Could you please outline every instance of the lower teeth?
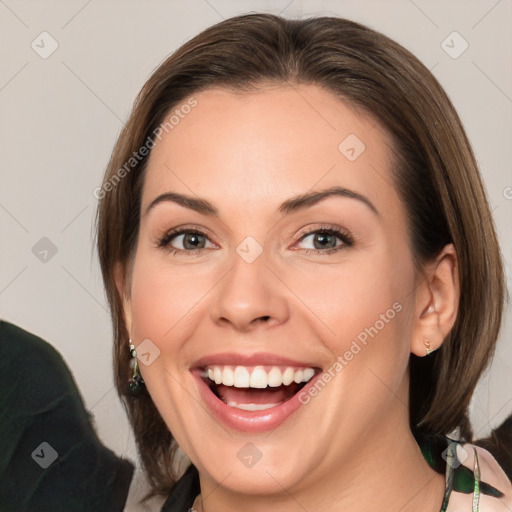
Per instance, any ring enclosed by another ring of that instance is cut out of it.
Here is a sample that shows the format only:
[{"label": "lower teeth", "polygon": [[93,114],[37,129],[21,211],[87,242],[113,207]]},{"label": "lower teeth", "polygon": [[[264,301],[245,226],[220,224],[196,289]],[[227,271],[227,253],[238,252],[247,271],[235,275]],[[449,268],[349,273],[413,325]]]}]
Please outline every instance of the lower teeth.
[{"label": "lower teeth", "polygon": [[227,402],[228,406],[248,411],[259,411],[264,410],[278,406],[282,403],[265,404],[243,403],[239,403],[232,401]]}]

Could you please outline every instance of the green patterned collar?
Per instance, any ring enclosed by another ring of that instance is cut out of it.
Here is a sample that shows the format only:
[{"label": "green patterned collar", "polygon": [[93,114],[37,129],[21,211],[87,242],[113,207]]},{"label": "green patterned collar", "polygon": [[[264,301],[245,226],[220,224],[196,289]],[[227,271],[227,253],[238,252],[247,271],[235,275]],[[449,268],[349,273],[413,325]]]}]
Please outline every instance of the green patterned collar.
[{"label": "green patterned collar", "polygon": [[492,486],[480,480],[480,472],[476,448],[472,447],[474,451],[474,468],[472,470],[462,464],[457,455],[457,447],[465,444],[453,440],[445,436],[426,434],[421,434],[417,436],[417,440],[424,458],[432,468],[439,473],[445,474],[446,487],[442,506],[440,512],[446,512],[450,496],[452,491],[468,494],[473,493],[473,512],[479,512],[479,504],[480,494],[484,494],[499,498],[503,496],[501,492]]}]

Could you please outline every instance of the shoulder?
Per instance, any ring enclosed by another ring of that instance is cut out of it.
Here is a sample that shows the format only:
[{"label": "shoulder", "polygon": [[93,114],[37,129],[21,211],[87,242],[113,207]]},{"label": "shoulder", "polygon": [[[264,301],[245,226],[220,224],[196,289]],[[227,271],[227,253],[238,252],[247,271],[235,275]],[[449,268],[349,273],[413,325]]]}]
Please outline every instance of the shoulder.
[{"label": "shoulder", "polygon": [[27,367],[31,367],[34,362],[55,365],[63,365],[62,355],[50,344],[41,338],[27,331],[16,325],[4,320],[0,320],[0,348],[2,356],[1,361],[7,365],[7,363],[21,365]]},{"label": "shoulder", "polygon": [[29,407],[31,411],[40,410],[46,404],[56,404],[55,400],[61,400],[66,392],[75,395],[81,402],[81,396],[71,372],[60,353],[49,343],[43,339],[11,323],[0,319],[0,384],[3,389],[10,389],[9,393],[0,393],[0,404],[3,409],[8,409],[12,412]]},{"label": "shoulder", "polygon": [[474,477],[478,476],[479,483],[478,488],[475,492],[468,493],[459,491],[454,488],[451,494],[447,512],[460,512],[474,510],[481,512],[510,512],[512,508],[512,485],[505,473],[490,452],[478,446],[468,443],[457,445],[457,457],[462,465],[473,473]]}]

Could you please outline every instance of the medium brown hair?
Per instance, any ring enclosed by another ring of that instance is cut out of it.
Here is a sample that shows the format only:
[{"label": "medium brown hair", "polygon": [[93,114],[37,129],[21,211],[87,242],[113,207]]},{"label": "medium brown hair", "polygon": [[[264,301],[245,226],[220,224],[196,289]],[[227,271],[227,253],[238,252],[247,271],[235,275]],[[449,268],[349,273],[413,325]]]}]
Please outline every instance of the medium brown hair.
[{"label": "medium brown hair", "polygon": [[492,218],[474,156],[459,118],[447,95],[428,69],[406,49],[385,36],[357,23],[333,17],[291,20],[268,14],[249,14],[228,19],[207,29],[182,46],[158,67],[139,93],[130,116],[116,143],[105,175],[97,220],[97,240],[100,262],[113,322],[115,383],[131,422],[141,459],[154,493],[169,494],[176,477],[173,468],[176,443],[145,388],[136,395],[128,391],[129,368],[128,334],[123,317],[121,297],[116,287],[114,265],[120,263],[127,271],[137,243],[142,188],[148,156],[142,158],[126,171],[126,162],[151,138],[170,111],[192,95],[210,87],[225,87],[235,91],[250,91],[269,84],[310,84],[320,86],[342,100],[360,108],[374,116],[392,137],[393,169],[395,185],[407,212],[410,242],[417,267],[434,258],[446,244],[453,243],[457,253],[461,292],[457,321],[440,349],[427,358],[410,357],[410,424],[413,432],[424,431],[446,434],[460,426],[468,439],[471,434],[466,410],[478,379],[492,356],[500,327],[504,294],[503,268]]}]

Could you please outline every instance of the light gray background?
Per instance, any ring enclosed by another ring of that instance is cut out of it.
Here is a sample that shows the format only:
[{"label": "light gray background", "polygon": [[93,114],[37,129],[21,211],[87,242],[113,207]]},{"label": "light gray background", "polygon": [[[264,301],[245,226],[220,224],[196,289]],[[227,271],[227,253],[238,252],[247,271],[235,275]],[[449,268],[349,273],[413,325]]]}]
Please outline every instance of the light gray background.
[{"label": "light gray background", "polygon": [[[96,0],[28,1],[0,0],[0,104],[1,176],[0,201],[1,256],[0,277],[0,317],[33,332],[51,342],[61,352],[73,372],[88,408],[94,415],[102,441],[119,454],[135,458],[133,440],[112,383],[111,330],[97,260],[92,248],[93,219],[97,203],[92,192],[100,183],[113,146],[136,95],[155,67],[170,53],[201,30],[227,17],[251,11],[267,11],[295,18],[316,15],[337,15],[364,23],[388,35],[413,52],[430,68],[450,95],[464,123],[481,168],[499,232],[510,285],[512,194],[512,67],[512,0],[448,1],[405,0],[383,1],[289,1],[194,0],[186,1],[108,1]],[[496,356],[480,384],[473,401],[471,413],[477,434],[482,437],[512,412],[512,326],[510,305]],[[42,237],[50,238],[58,252],[44,263],[31,250]],[[31,48],[32,41],[48,49],[50,39],[40,42],[43,30],[58,42],[58,49],[45,60]],[[457,36],[446,39],[455,30],[470,46],[455,60],[444,51],[442,41],[460,51],[463,41]]]}]

